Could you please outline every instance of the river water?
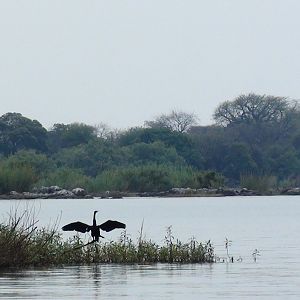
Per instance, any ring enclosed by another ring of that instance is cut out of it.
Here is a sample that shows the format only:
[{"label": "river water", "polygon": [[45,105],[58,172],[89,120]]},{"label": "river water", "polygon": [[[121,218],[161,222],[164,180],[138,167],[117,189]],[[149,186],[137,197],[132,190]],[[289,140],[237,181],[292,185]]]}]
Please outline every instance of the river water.
[{"label": "river water", "polygon": [[[225,239],[230,239],[229,254],[235,258],[233,263],[198,264],[184,265],[177,264],[72,266],[68,267],[27,270],[15,272],[0,271],[0,298],[7,299],[157,299],[224,299],[300,299],[300,196],[274,196],[272,197],[220,197],[186,198],[147,198],[60,200],[0,201],[0,220],[6,220],[8,211],[34,210],[39,226],[51,226],[55,221],[59,228],[67,223],[79,220],[86,223],[92,223],[93,210],[99,210],[97,217],[99,223],[111,218],[126,223],[128,233],[134,240],[138,237],[143,223],[143,235],[147,238],[162,243],[168,226],[172,226],[174,237],[186,242],[193,237],[201,241],[212,240],[217,256],[226,258]],[[120,235],[120,229],[105,234],[105,241],[117,239]],[[260,252],[255,262],[253,254],[256,248]],[[88,242],[90,236],[81,234]],[[64,233],[66,238],[73,233]]]}]

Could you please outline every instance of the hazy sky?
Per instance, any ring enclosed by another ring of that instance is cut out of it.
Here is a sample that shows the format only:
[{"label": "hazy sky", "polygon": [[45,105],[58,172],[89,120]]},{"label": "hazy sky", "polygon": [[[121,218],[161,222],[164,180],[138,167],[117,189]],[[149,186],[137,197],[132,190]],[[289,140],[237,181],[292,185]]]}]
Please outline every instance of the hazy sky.
[{"label": "hazy sky", "polygon": [[142,125],[145,120],[150,120],[162,113],[167,113],[174,109],[195,113],[200,119],[200,125],[211,124],[213,111],[222,101],[234,99],[238,95],[251,92],[289,97],[293,99],[300,99],[300,0],[294,0],[115,0],[80,0],[0,0],[0,115],[12,111],[21,113],[26,117],[37,119],[47,128],[56,123],[82,122],[93,125],[102,122],[120,128]]}]

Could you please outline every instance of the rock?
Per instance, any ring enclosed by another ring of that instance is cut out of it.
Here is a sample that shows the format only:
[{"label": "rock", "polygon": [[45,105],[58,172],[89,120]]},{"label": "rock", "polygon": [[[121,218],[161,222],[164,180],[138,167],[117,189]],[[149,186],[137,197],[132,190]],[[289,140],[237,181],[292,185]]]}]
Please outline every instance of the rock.
[{"label": "rock", "polygon": [[124,197],[121,195],[112,195],[111,199],[121,199]]},{"label": "rock", "polygon": [[196,192],[198,194],[202,196],[202,195],[206,196],[204,195],[211,195],[209,196],[214,195],[212,196],[216,195],[220,195],[220,193],[221,189],[207,188],[199,188],[201,189],[197,189]]},{"label": "rock", "polygon": [[37,187],[33,188],[33,193],[38,194],[49,194],[54,193],[63,189],[58,186],[51,186],[49,187],[43,186],[38,188]]},{"label": "rock", "polygon": [[84,189],[80,188],[73,189],[72,191],[60,188],[59,186],[54,186],[46,187],[42,186],[42,187],[33,189],[32,192],[25,192],[19,193],[15,191],[12,191],[8,194],[0,195],[0,199],[66,199],[83,198],[87,199],[91,199],[94,197],[91,195],[87,195],[86,191]]},{"label": "rock", "polygon": [[37,193],[23,192],[22,194],[24,199],[35,199],[42,198],[43,195]]},{"label": "rock", "polygon": [[58,198],[75,198],[76,196],[71,191],[63,189],[62,189],[58,191],[54,193],[53,192],[53,196],[57,197]]},{"label": "rock", "polygon": [[184,188],[172,188],[170,191],[170,193],[179,194],[184,194],[185,190]]},{"label": "rock", "polygon": [[298,187],[294,188],[287,189],[282,191],[281,194],[288,195],[300,195],[300,188]]},{"label": "rock", "polygon": [[137,193],[137,196],[142,197],[163,197],[168,196],[171,194],[167,191],[163,191],[161,192],[143,192]]},{"label": "rock", "polygon": [[223,189],[221,190],[221,194],[223,194],[225,196],[235,196],[239,195],[239,192],[233,189]]},{"label": "rock", "polygon": [[219,188],[214,192],[218,195],[225,196],[234,196],[238,195],[238,192],[236,190],[229,188]]},{"label": "rock", "polygon": [[15,191],[11,191],[7,196],[7,199],[22,199],[23,197],[23,195],[22,194]]},{"label": "rock", "polygon": [[51,186],[49,187],[48,188],[48,193],[55,193],[63,190],[65,189],[60,188],[62,187],[56,186]]},{"label": "rock", "polygon": [[255,196],[260,195],[259,193],[253,190],[250,190],[246,188],[242,188],[239,193],[239,195],[244,196]]},{"label": "rock", "polygon": [[187,195],[189,195],[197,192],[197,190],[196,189],[186,188],[172,188],[170,191],[171,194]]},{"label": "rock", "polygon": [[64,189],[59,189],[58,191],[50,193],[42,194],[36,194],[40,196],[40,198],[47,199],[66,199],[71,198],[69,199],[78,198],[74,193],[68,190]]},{"label": "rock", "polygon": [[16,196],[21,195],[19,193],[15,191],[12,191],[8,194],[12,196]]},{"label": "rock", "polygon": [[86,194],[84,197],[84,199],[93,199],[94,197],[92,195]]},{"label": "rock", "polygon": [[76,195],[78,197],[82,197],[86,196],[87,193],[86,192],[83,188],[76,188],[72,190],[72,193]]}]

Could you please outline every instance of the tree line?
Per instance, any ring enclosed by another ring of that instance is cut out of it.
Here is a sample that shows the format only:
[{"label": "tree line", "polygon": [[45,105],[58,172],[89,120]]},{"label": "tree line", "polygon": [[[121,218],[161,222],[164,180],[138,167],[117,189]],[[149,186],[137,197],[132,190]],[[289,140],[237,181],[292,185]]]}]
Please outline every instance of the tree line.
[{"label": "tree line", "polygon": [[214,124],[207,126],[199,126],[196,115],[175,110],[168,114],[162,114],[151,120],[145,122],[144,126],[121,131],[113,130],[103,123],[93,126],[81,123],[55,124],[48,131],[36,120],[32,120],[18,113],[6,113],[0,117],[0,194],[13,190],[24,191],[36,186],[49,185],[58,185],[65,188],[83,187],[92,192],[111,190],[140,192],[168,190],[173,187],[210,188],[224,185],[233,186],[243,185],[251,188],[251,184],[264,182],[269,186],[296,186],[300,184],[300,112],[298,103],[287,98],[267,95],[247,94],[222,103],[216,108],[213,116]]}]

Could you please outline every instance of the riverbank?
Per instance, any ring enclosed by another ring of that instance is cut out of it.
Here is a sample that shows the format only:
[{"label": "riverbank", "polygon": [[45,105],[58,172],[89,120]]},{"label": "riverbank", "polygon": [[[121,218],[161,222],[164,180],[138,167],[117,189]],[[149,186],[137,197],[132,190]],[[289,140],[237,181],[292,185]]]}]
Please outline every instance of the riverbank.
[{"label": "riverbank", "polygon": [[4,200],[31,199],[90,199],[94,198],[113,199],[118,199],[126,197],[215,197],[238,196],[247,196],[292,195],[300,195],[300,188],[293,188],[281,190],[273,190],[263,193],[245,188],[226,188],[212,189],[204,188],[200,189],[182,188],[173,188],[167,191],[151,192],[130,192],[110,191],[95,193],[89,193],[81,188],[76,188],[71,190],[67,190],[56,186],[51,186],[49,187],[43,187],[39,189],[36,189],[31,192],[20,192],[12,191],[9,193],[0,195],[0,199]]}]

